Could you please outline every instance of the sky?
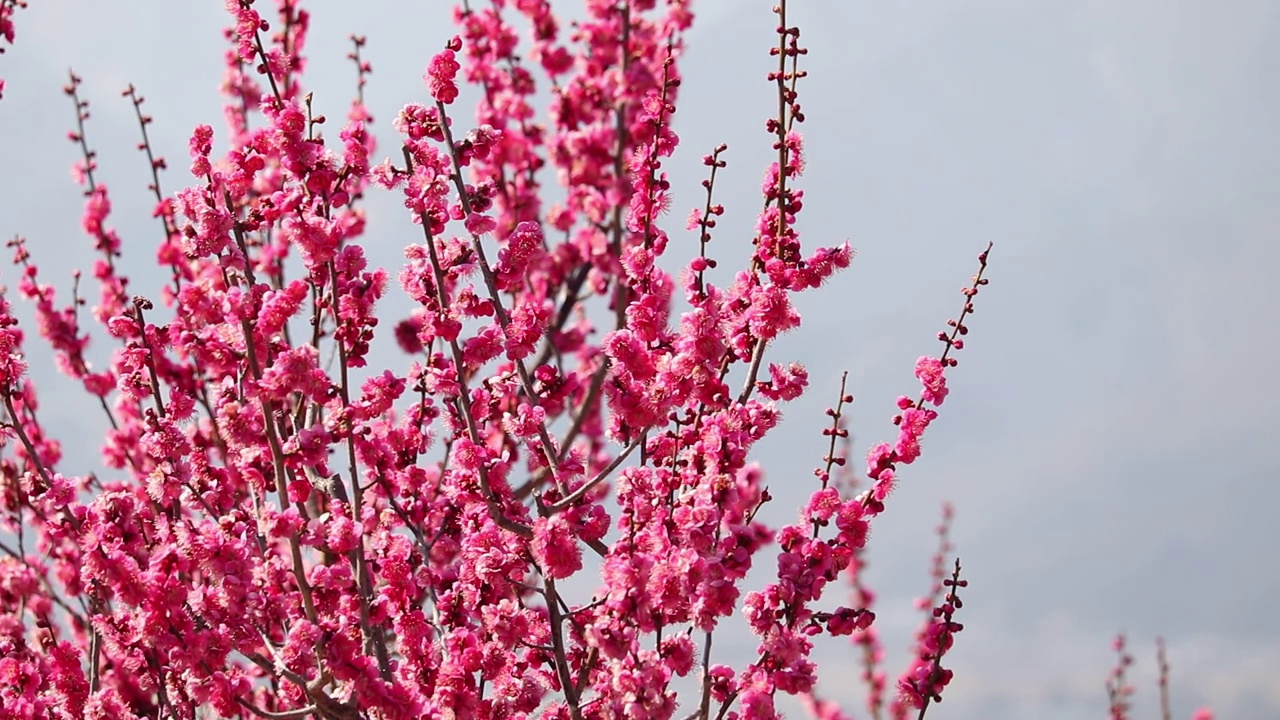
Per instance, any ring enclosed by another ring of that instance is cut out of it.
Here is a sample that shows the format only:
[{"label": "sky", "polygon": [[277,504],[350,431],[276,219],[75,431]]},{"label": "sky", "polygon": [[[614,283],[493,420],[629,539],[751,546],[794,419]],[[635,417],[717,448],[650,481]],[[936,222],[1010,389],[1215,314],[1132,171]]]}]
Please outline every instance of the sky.
[{"label": "sky", "polygon": [[[805,325],[778,342],[771,359],[804,361],[813,386],[756,454],[777,497],[767,520],[788,523],[825,449],[819,432],[843,371],[849,372],[856,451],[892,437],[893,398],[915,391],[914,360],[938,349],[934,336],[956,312],[979,250],[994,241],[989,276],[943,411],[872,534],[869,574],[893,673],[902,665],[918,616],[910,601],[926,590],[939,504],[955,503],[954,539],[969,581],[957,645],[947,659],[957,676],[931,717],[995,720],[1105,717],[1111,637],[1124,630],[1136,655],[1136,717],[1156,717],[1154,638],[1168,639],[1175,718],[1207,703],[1228,719],[1280,718],[1280,626],[1270,603],[1280,594],[1280,553],[1269,529],[1280,498],[1280,385],[1271,378],[1280,344],[1267,319],[1280,302],[1280,71],[1280,5],[1269,0],[1083,0],[1067,3],[1045,0],[793,0],[790,10],[809,52],[800,93],[808,158],[799,228],[808,247],[850,241],[859,253],[850,269],[798,303]],[[67,294],[71,267],[90,267],[92,249],[78,228],[82,201],[68,174],[78,150],[65,139],[75,115],[62,90],[68,66],[83,76],[93,115],[88,131],[114,202],[113,222],[126,242],[125,268],[139,291],[153,291],[164,278],[148,262],[162,229],[150,216],[146,172],[129,103],[118,94],[131,81],[147,96],[154,143],[175,169],[161,179],[170,192],[182,183],[190,130],[206,122],[221,130],[222,2],[44,0],[18,13],[16,44],[0,60],[7,86],[0,116],[0,236],[25,235],[44,275]],[[765,77],[773,35],[772,0],[696,0],[675,127],[682,147],[670,166],[677,194],[669,228],[675,235],[689,209],[702,202],[700,157],[722,141],[730,145],[717,193],[728,209],[712,248],[727,258],[745,255],[771,146],[763,125],[775,101]],[[340,118],[353,91],[346,35],[365,34],[374,71],[366,93],[386,150],[397,108],[424,98],[422,67],[450,35],[447,2],[315,1],[308,81],[321,112]],[[61,430],[71,467],[94,464],[100,423],[87,400],[52,373],[34,341],[33,367],[50,425]],[[392,267],[415,234],[394,197],[370,199],[369,254]],[[855,654],[844,641],[820,642],[824,692],[862,717]],[[375,346],[372,367],[403,368],[402,357],[387,343]],[[752,640],[742,635],[716,647],[751,652]],[[387,315],[407,313],[407,299],[394,292]],[[693,237],[671,252],[695,252]]]}]

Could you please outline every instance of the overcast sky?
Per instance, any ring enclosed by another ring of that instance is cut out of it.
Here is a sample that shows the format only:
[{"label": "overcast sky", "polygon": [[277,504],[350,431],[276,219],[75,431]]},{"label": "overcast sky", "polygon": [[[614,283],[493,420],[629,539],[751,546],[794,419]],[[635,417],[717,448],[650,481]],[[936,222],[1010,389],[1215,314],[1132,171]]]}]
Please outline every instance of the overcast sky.
[{"label": "overcast sky", "polygon": [[[947,404],[872,537],[872,580],[882,593],[879,611],[895,674],[917,619],[909,600],[925,589],[938,505],[949,498],[958,506],[954,536],[970,582],[952,665],[957,677],[933,717],[997,720],[1105,717],[1111,635],[1125,629],[1138,656],[1138,717],[1156,717],[1153,638],[1168,637],[1177,718],[1207,702],[1225,718],[1266,720],[1280,716],[1280,630],[1273,604],[1280,595],[1280,556],[1270,528],[1280,499],[1280,386],[1276,381],[1280,216],[1280,5],[1271,0],[921,0],[894,2],[796,0],[790,4],[810,52],[800,90],[809,158],[800,228],[809,246],[850,240],[859,252],[852,269],[801,302],[806,325],[777,345],[772,358],[806,361],[814,388],[758,453],[777,496],[770,521],[787,522],[824,450],[819,431],[842,370],[849,370],[859,457],[869,444],[892,437],[893,397],[914,391],[913,360],[938,348],[933,336],[955,312],[979,250],[993,240],[992,267]],[[198,122],[221,129],[222,1],[43,0],[17,14],[18,43],[0,59],[6,89],[0,116],[0,236],[26,235],[48,278],[68,294],[70,267],[89,267],[92,249],[78,228],[82,202],[67,173],[77,151],[64,137],[75,116],[61,89],[69,66],[83,76],[94,115],[88,131],[112,195],[135,291],[152,293],[163,278],[149,263],[161,229],[149,216],[146,170],[123,86],[133,81],[149,99],[154,142],[175,168],[162,179],[170,192],[185,180],[186,138]],[[764,79],[774,23],[769,0],[713,0],[694,4],[701,17],[690,37],[676,126],[683,149],[672,165],[677,195],[671,231],[701,199],[699,157],[722,141],[731,146],[718,195],[730,212],[715,238],[722,258],[745,252],[770,151],[763,123],[775,102]],[[421,69],[449,35],[447,2],[315,2],[308,81],[322,112],[341,118],[353,88],[346,34],[367,34],[374,71],[367,93],[386,150],[391,144],[389,121],[401,104],[422,99]],[[35,353],[47,419],[68,445],[67,472],[93,465],[96,448],[75,441],[102,431],[91,404],[52,376]],[[369,248],[377,261],[394,265],[415,234],[394,196],[372,197]],[[829,674],[822,690],[862,715],[851,648],[830,639],[819,646]],[[404,359],[383,343],[370,365],[402,369]],[[408,310],[398,290],[384,307],[395,318]]]}]

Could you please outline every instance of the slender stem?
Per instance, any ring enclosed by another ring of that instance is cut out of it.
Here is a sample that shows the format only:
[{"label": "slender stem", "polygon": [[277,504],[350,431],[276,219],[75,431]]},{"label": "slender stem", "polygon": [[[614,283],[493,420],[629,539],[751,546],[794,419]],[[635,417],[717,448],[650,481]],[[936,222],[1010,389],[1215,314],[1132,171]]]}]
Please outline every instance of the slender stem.
[{"label": "slender stem", "polygon": [[160,418],[166,417],[166,412],[152,348],[147,337],[147,328],[143,311],[151,307],[151,302],[141,297],[134,297],[134,304],[136,317],[143,347],[146,352],[146,361],[155,405]]},{"label": "slender stem", "polygon": [[[463,370],[465,362],[461,347],[454,337],[449,342],[460,390],[457,399],[461,415],[471,442],[478,446],[482,446],[482,439],[471,409],[470,395]],[[487,466],[482,464],[477,469],[481,487],[491,518],[501,527],[526,538],[533,536],[530,528],[506,517],[499,506],[491,482]],[[430,228],[430,221],[423,212],[420,219],[432,268],[437,303],[441,313],[450,306],[445,293],[445,277]],[[413,174],[413,159],[409,148],[405,145],[403,152],[408,174]]]},{"label": "slender stem", "polygon": [[[498,321],[505,332],[509,328],[511,319],[504,305],[498,288],[496,276],[487,260],[479,234],[470,233],[473,249]],[[447,118],[446,108],[443,102],[437,100],[437,108],[441,121],[441,126],[453,166],[453,179],[465,213],[471,215],[472,209],[470,197],[463,180],[460,159]],[[558,487],[564,489],[559,476],[556,450],[544,421],[537,428],[548,468]],[[537,403],[538,397],[533,388],[532,377],[523,359],[516,356],[514,362],[523,391],[532,403]]]},{"label": "slender stem", "polygon": [[[286,480],[287,473],[282,446],[277,434],[274,402],[264,399],[261,403],[265,430],[272,457],[275,486],[282,509],[290,505]],[[305,614],[309,621],[316,622],[318,617],[304,565],[298,534],[296,531],[290,533],[289,538],[293,574],[298,585]],[[247,357],[254,380],[259,381],[263,378],[263,365],[259,358],[252,324],[246,319],[241,319],[241,329],[245,340]],[[257,284],[242,225],[237,221],[233,225],[234,238],[244,258],[244,269],[250,288]],[[230,192],[224,190],[224,198],[228,212],[235,214]]]},{"label": "slender stem", "polygon": [[646,436],[642,434],[640,438],[629,444],[624,451],[614,458],[608,466],[600,471],[594,478],[560,501],[550,506],[550,512],[556,512],[566,509],[574,504],[611,475],[627,458],[637,447],[643,445]]},{"label": "slender stem", "polygon": [[[361,628],[365,639],[366,653],[372,644],[383,680],[391,681],[390,660],[384,636],[380,628],[374,628],[370,621],[370,605],[373,595],[372,583],[364,550],[364,534],[360,533],[355,547],[351,552],[351,559],[359,585]],[[347,434],[348,465],[352,488],[352,514],[357,526],[363,527],[363,488],[359,480],[353,428],[349,428]],[[335,340],[339,361],[340,382],[339,391],[344,407],[350,407],[350,385],[346,343],[335,330]],[[338,291],[337,272],[334,262],[329,262],[335,329],[342,323],[338,314]]]},{"label": "slender stem", "polygon": [[552,646],[554,651],[556,669],[569,709],[572,720],[583,720],[579,694],[571,676],[562,630],[563,619],[558,602],[558,597],[554,580],[547,574],[544,579],[550,626]]}]

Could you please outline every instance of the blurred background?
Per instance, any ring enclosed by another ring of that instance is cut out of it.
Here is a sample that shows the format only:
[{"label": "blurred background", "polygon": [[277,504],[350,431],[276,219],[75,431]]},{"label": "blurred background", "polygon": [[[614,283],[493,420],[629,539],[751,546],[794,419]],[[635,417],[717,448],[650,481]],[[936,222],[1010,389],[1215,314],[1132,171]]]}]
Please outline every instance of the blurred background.
[{"label": "blurred background", "polygon": [[[903,667],[919,615],[910,601],[925,592],[941,502],[956,503],[953,538],[970,582],[960,620],[966,625],[946,663],[957,675],[933,716],[994,720],[1105,717],[1111,637],[1126,631],[1135,656],[1135,717],[1158,717],[1154,638],[1167,637],[1175,718],[1209,704],[1225,719],[1264,720],[1280,716],[1280,625],[1271,603],[1280,595],[1280,552],[1273,538],[1280,498],[1280,399],[1274,314],[1280,295],[1280,5],[1270,0],[1079,0],[917,0],[911,3],[794,0],[789,11],[809,51],[800,90],[808,157],[799,227],[808,248],[850,241],[859,253],[850,269],[799,302],[805,325],[776,344],[769,359],[806,363],[812,387],[757,452],[775,497],[764,517],[775,526],[792,521],[827,445],[820,434],[844,370],[849,372],[857,464],[868,445],[893,438],[894,397],[915,392],[914,359],[940,351],[934,336],[956,312],[979,251],[994,240],[989,278],[938,421],[873,531],[868,572],[892,678]],[[82,198],[68,175],[79,149],[65,138],[75,114],[62,90],[68,67],[83,76],[82,96],[92,102],[88,135],[111,193],[133,291],[156,296],[165,278],[151,259],[163,229],[150,215],[149,176],[124,86],[133,82],[147,98],[152,143],[174,168],[161,177],[167,193],[187,183],[187,138],[199,122],[223,132],[220,85],[226,18],[221,2],[44,0],[16,14],[17,42],[0,60],[7,86],[0,113],[0,236],[24,235],[45,279],[70,297],[72,267],[91,268],[94,251],[80,229]],[[727,211],[710,248],[728,269],[748,253],[763,171],[774,156],[764,124],[777,102],[767,81],[775,17],[761,0],[696,1],[675,125],[682,146],[668,167],[678,195],[669,220],[671,268],[696,253],[696,238],[680,229],[690,208],[703,204],[701,156],[723,141],[730,146],[716,192]],[[427,97],[420,77],[428,59],[452,34],[449,2],[307,3],[313,17],[306,82],[334,137],[355,89],[347,34],[366,34],[373,73],[366,91],[384,157],[395,144],[390,122],[401,105]],[[29,343],[45,419],[65,443],[64,473],[84,473],[98,467],[96,440],[105,425],[89,399],[53,372],[49,354],[31,329]],[[421,240],[395,195],[370,195],[368,249],[373,261],[396,268],[404,245]],[[858,656],[846,640],[819,640],[823,693],[862,717]],[[408,362],[385,334],[375,346],[369,370],[404,370]],[[739,631],[717,642],[716,660],[754,653],[755,640]],[[408,315],[410,304],[396,285],[381,308],[389,321]],[[5,263],[0,281],[14,287],[17,273]],[[765,554],[755,585],[774,571]],[[89,356],[105,362],[105,344]]]}]

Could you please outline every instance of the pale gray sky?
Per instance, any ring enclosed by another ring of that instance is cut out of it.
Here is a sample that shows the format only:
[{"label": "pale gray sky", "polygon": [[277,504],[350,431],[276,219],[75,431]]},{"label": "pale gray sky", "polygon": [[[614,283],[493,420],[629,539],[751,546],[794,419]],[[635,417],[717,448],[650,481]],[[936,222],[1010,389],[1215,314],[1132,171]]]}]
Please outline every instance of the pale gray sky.
[{"label": "pale gray sky", "polygon": [[[1280,717],[1280,626],[1270,603],[1280,594],[1280,554],[1268,528],[1280,499],[1280,387],[1269,377],[1280,343],[1270,330],[1280,297],[1272,276],[1280,269],[1280,5],[1268,0],[1080,0],[919,0],[909,3],[800,0],[791,5],[810,52],[801,92],[809,157],[801,229],[810,244],[850,240],[860,253],[851,269],[801,304],[806,326],[779,343],[772,358],[805,360],[815,387],[759,453],[778,496],[771,519],[780,523],[813,483],[810,470],[824,452],[818,432],[841,370],[850,370],[858,448],[891,436],[892,398],[914,389],[913,359],[936,350],[932,336],[954,312],[978,250],[995,240],[991,274],[941,418],[873,536],[871,578],[882,593],[879,610],[895,673],[917,619],[909,600],[924,589],[939,502],[957,504],[955,537],[971,583],[951,664],[958,676],[934,716],[994,720],[1104,717],[1110,636],[1123,628],[1138,656],[1138,716],[1155,717],[1153,638],[1168,636],[1177,717],[1207,702],[1225,718],[1259,720]],[[71,266],[89,267],[91,249],[79,230],[80,198],[67,173],[77,151],[65,138],[74,114],[61,89],[69,65],[82,75],[94,115],[89,127],[137,291],[153,291],[152,247],[162,231],[152,219],[131,107],[118,94],[131,81],[149,98],[154,142],[175,168],[162,179],[170,192],[185,180],[186,139],[197,122],[221,126],[222,2],[44,0],[17,14],[18,42],[0,61],[8,86],[0,110],[0,236],[22,233],[65,295]],[[699,157],[721,141],[731,145],[718,196],[729,209],[714,248],[726,259],[744,254],[770,149],[762,125],[774,102],[764,78],[772,35],[771,0],[708,0],[690,40],[677,124],[683,148],[672,167],[678,193],[671,229],[701,200]],[[345,59],[348,32],[366,33],[374,70],[367,93],[387,150],[394,110],[423,96],[421,69],[449,35],[447,2],[315,1],[308,82],[323,113],[340,118],[352,91],[353,72]],[[75,442],[101,430],[93,409],[78,393],[62,389],[36,357],[48,418],[68,445],[68,468],[93,463],[95,448]],[[375,260],[393,265],[414,235],[394,197],[373,197],[369,241]],[[851,647],[829,639],[820,645],[828,692],[862,715]],[[401,368],[403,359],[383,344],[370,364]],[[407,305],[395,292],[385,310],[397,316]]]}]

